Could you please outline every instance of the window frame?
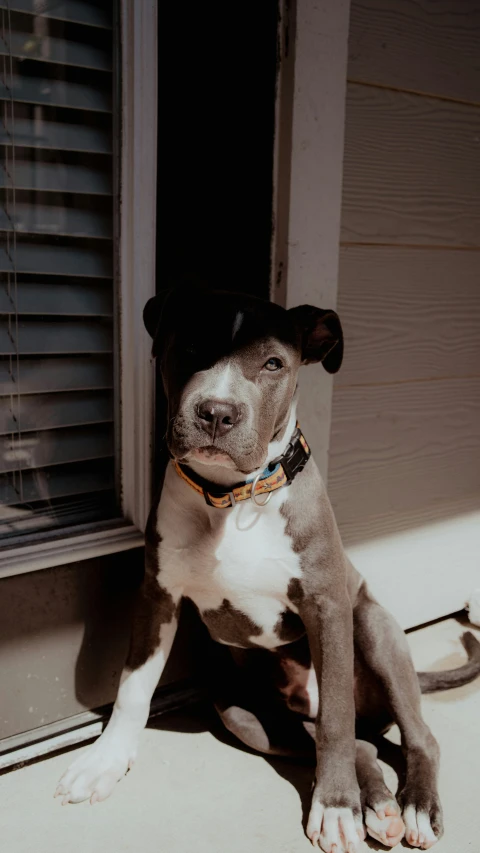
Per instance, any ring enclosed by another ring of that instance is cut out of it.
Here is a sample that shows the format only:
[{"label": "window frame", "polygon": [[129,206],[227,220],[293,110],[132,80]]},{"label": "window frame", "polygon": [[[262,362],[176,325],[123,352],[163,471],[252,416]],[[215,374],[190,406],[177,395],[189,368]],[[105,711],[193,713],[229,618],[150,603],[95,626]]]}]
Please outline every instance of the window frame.
[{"label": "window frame", "polygon": [[113,131],[118,140],[116,161],[119,172],[117,221],[115,247],[115,279],[117,299],[118,359],[116,380],[120,398],[116,413],[116,427],[120,446],[119,463],[120,504],[123,518],[108,525],[102,522],[61,531],[54,537],[40,536],[0,551],[0,578],[93,558],[142,546],[151,498],[153,451],[154,399],[154,373],[149,340],[143,325],[143,306],[155,292],[157,132],[157,3],[153,0],[136,3],[119,0],[119,20],[115,23],[118,51],[119,118]]}]

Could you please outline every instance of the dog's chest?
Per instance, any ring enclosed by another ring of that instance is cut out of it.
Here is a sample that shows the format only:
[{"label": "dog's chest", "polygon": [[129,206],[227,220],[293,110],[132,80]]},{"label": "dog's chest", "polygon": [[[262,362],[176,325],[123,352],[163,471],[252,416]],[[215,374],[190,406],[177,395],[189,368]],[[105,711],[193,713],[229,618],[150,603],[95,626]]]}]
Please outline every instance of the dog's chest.
[{"label": "dog's chest", "polygon": [[259,508],[247,501],[230,510],[212,510],[208,524],[199,525],[198,516],[184,519],[183,530],[171,528],[163,537],[161,548],[162,583],[166,586],[181,586],[183,595],[190,598],[196,605],[213,638],[221,642],[243,647],[258,646],[273,648],[293,640],[303,633],[303,626],[289,597],[289,587],[293,579],[301,578],[300,558],[293,552],[291,538],[285,534],[285,520],[280,511],[281,503],[275,494],[267,507]]}]

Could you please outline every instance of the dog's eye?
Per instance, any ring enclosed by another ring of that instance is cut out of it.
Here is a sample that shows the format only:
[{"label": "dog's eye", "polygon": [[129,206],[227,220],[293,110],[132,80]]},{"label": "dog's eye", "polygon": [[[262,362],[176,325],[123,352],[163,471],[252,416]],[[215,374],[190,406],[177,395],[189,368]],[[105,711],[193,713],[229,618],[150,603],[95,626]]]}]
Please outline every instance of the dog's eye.
[{"label": "dog's eye", "polygon": [[275,357],[272,357],[265,363],[264,368],[269,371],[276,371],[282,368],[283,365],[280,359]]}]

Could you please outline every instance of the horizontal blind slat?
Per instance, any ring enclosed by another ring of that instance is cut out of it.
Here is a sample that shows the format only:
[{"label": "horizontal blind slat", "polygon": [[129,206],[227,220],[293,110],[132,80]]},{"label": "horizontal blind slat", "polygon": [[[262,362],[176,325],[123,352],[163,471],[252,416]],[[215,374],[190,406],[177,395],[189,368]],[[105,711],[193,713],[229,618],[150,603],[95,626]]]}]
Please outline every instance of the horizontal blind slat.
[{"label": "horizontal blind slat", "polygon": [[43,79],[38,77],[14,76],[7,85],[0,79],[0,100],[14,101],[22,103],[45,105],[98,112],[111,112],[111,97],[107,92],[92,87],[74,83],[48,79]]},{"label": "horizontal blind slat", "polygon": [[86,68],[103,71],[111,71],[111,60],[108,54],[90,45],[54,38],[49,36],[43,37],[27,32],[12,31],[11,33],[5,32],[5,38],[0,37],[0,56],[11,56],[22,60],[27,59],[41,62],[58,63],[62,65]]},{"label": "horizontal blind slat", "polygon": [[23,394],[19,396],[0,397],[0,435],[14,433],[20,430],[22,435],[31,431],[52,429],[98,423],[105,423],[113,420],[113,394],[109,391],[81,391],[38,395]]},{"label": "horizontal blind slat", "polygon": [[0,271],[13,273],[15,268],[17,273],[42,274],[66,276],[74,276],[98,278],[111,278],[113,263],[111,252],[107,254],[77,247],[66,247],[28,244],[17,242],[15,253],[15,265],[6,248],[0,247]]},{"label": "horizontal blind slat", "polygon": [[21,318],[17,323],[0,320],[0,354],[5,355],[25,354],[90,353],[111,352],[113,348],[113,335],[111,327],[91,321],[79,322],[72,321],[60,323],[45,321],[35,321],[27,322]]},{"label": "horizontal blind slat", "polygon": [[61,123],[44,119],[39,120],[15,119],[14,124],[8,116],[0,125],[0,144],[8,146],[12,145],[52,150],[62,150],[106,154],[111,153],[112,147],[110,135],[100,128],[78,124]]},{"label": "horizontal blind slat", "polygon": [[36,0],[0,0],[0,9],[15,11],[51,19],[81,24],[88,26],[111,29],[111,23],[109,17],[101,6],[78,0],[56,0],[52,2],[45,0],[40,1]]},{"label": "horizontal blind slat", "polygon": [[99,283],[93,284],[89,282],[71,283],[31,283],[19,282],[9,295],[6,284],[0,284],[0,314],[20,314],[29,315],[38,314],[76,316],[113,316],[113,296],[111,288]]},{"label": "horizontal blind slat", "polygon": [[19,437],[15,435],[0,437],[0,472],[6,472],[41,468],[113,456],[114,452],[113,426],[100,424],[92,426],[62,428],[50,431],[29,432]]},{"label": "horizontal blind slat", "polygon": [[47,496],[51,499],[101,490],[111,490],[115,487],[113,464],[113,460],[97,460],[93,462],[73,465],[44,470],[43,475],[45,479],[45,492],[41,493],[42,483],[38,473],[34,471],[28,471],[22,472],[22,492],[16,482],[20,480],[20,474],[13,484],[11,474],[0,474],[0,502],[9,505],[45,500]]},{"label": "horizontal blind slat", "polygon": [[0,395],[9,395],[20,392],[20,385],[22,394],[42,394],[48,392],[57,392],[69,390],[112,388],[113,372],[112,359],[110,355],[74,355],[63,357],[45,357],[33,359],[29,358],[11,359],[0,359]]},{"label": "horizontal blind slat", "polygon": [[5,164],[0,171],[0,188],[15,188],[15,189],[95,195],[112,195],[112,183],[110,173],[72,164],[32,162],[16,160],[11,173],[8,172]]},{"label": "horizontal blind slat", "polygon": [[112,235],[112,222],[111,217],[105,216],[93,210],[84,210],[75,208],[50,205],[30,205],[17,202],[14,209],[10,204],[8,210],[0,207],[0,231],[14,231],[27,234],[37,234],[57,236],[86,237],[98,239],[110,239]]},{"label": "horizontal blind slat", "polygon": [[0,538],[8,535],[12,536],[30,532],[35,529],[48,529],[52,527],[66,526],[91,522],[106,517],[119,517],[116,508],[115,493],[106,489],[91,493],[87,492],[77,495],[67,495],[62,498],[49,499],[48,502],[29,502],[29,507],[0,505]]}]

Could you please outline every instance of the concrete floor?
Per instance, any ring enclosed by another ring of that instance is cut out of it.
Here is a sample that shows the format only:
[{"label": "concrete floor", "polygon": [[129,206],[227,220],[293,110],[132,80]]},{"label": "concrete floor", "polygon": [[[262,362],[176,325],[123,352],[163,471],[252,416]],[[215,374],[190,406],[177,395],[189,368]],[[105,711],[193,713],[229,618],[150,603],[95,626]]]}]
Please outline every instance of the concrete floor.
[{"label": "concrete floor", "polygon": [[[139,759],[133,771],[120,783],[110,800],[92,807],[87,803],[63,808],[52,796],[58,779],[79,750],[65,752],[0,776],[0,837],[3,851],[16,853],[118,853],[220,853],[306,853],[311,847],[302,830],[302,801],[307,805],[312,769],[276,760],[269,761],[226,744],[209,730],[208,713],[199,710],[162,717],[144,733]],[[475,684],[424,699],[424,715],[441,745],[442,755],[440,787],[444,805],[446,832],[438,847],[439,853],[479,853],[480,842],[480,679]],[[417,669],[446,668],[461,664],[464,652],[458,639],[463,628],[455,619],[448,619],[408,635]],[[396,778],[391,767],[383,765],[391,784]],[[373,842],[373,849],[385,849]],[[366,843],[361,852],[370,850]]]}]

